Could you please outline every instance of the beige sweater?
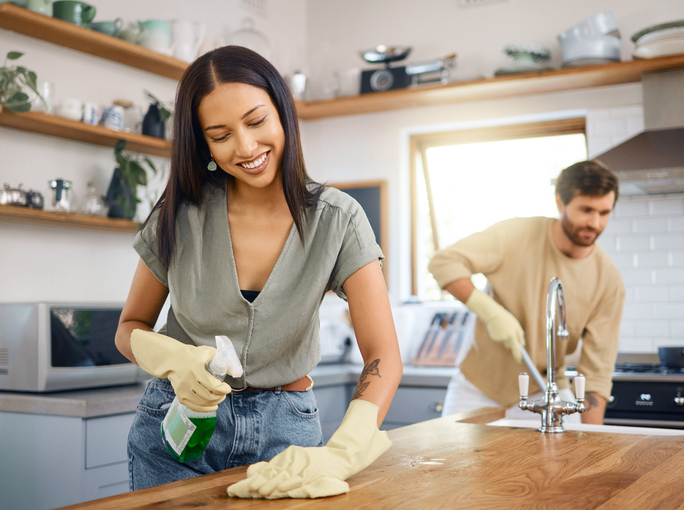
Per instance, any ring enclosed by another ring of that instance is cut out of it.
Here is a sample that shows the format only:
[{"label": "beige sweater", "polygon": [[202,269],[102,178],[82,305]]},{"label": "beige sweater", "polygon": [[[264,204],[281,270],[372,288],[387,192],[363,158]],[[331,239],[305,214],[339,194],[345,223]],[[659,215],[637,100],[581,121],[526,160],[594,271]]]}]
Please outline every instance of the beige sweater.
[{"label": "beige sweater", "polygon": [[[483,231],[473,234],[438,252],[430,262],[429,269],[441,288],[458,279],[469,278],[472,274],[483,273],[492,287],[494,299],[512,313],[520,322],[525,332],[526,348],[533,361],[543,375],[546,371],[546,299],[550,280],[556,276],[562,281],[566,301],[567,325],[570,336],[566,341],[557,341],[557,381],[559,388],[569,388],[569,381],[564,377],[565,355],[575,352],[580,337],[583,345],[577,370],[586,376],[586,392],[594,392],[606,399],[611,395],[613,370],[618,350],[619,330],[625,295],[621,274],[609,257],[598,244],[587,258],[572,259],[560,252],[552,238],[553,218],[536,217],[509,219],[495,224]],[[465,377],[488,397],[506,407],[516,404],[519,399],[517,376],[526,366],[515,362],[510,352],[501,344],[490,339],[484,323],[478,319],[476,323],[475,342],[460,367]],[[530,394],[539,390],[535,382],[530,379]]]}]

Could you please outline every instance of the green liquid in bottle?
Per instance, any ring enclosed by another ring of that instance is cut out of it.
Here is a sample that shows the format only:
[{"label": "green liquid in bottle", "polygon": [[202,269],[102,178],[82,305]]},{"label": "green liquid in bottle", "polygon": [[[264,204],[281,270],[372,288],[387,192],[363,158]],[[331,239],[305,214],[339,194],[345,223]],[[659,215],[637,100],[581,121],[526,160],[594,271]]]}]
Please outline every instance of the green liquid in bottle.
[{"label": "green liquid in bottle", "polygon": [[[179,456],[173,448],[164,440],[167,451],[173,458],[179,462],[189,462],[200,459],[214,431],[216,423],[216,416],[211,417],[199,418],[189,417],[189,420],[197,427],[190,438],[187,444]],[[162,439],[166,439],[162,423],[161,430]]]}]

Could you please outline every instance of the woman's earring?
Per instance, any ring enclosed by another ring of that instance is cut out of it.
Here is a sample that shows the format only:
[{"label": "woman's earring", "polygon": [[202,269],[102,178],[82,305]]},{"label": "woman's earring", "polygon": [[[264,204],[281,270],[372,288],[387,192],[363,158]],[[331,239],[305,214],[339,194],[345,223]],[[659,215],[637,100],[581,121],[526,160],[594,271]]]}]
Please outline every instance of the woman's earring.
[{"label": "woman's earring", "polygon": [[214,159],[212,158],[210,162],[209,162],[206,169],[212,172],[217,170],[217,165]]}]

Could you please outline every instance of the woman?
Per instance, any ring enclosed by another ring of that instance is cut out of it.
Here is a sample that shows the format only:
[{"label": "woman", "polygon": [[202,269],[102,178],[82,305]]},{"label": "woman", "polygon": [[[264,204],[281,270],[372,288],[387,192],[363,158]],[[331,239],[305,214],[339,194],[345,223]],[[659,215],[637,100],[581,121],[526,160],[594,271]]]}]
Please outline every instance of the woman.
[{"label": "woman", "polygon": [[[392,444],[379,429],[400,381],[402,368],[389,302],[379,261],[384,258],[362,209],[350,196],[312,182],[305,171],[294,102],[277,69],[257,54],[243,47],[227,46],[203,55],[190,65],[179,83],[176,101],[170,176],[165,190],[133,244],[140,258],[116,334],[117,347],[126,357],[154,376],[145,390],[129,435],[130,487],[134,490],[276,457],[272,462],[253,465],[248,478],[228,492],[239,497],[317,497],[348,491],[344,479],[368,465]],[[330,290],[347,299],[357,340],[366,365],[343,423],[324,448],[310,373],[320,359],[318,309],[325,293]],[[181,465],[170,457],[160,437],[160,424],[174,396],[193,411],[217,411],[217,427],[201,459]],[[214,356],[214,335],[227,335],[233,342],[246,373],[240,378],[227,377],[225,384],[212,377],[203,367]],[[164,335],[151,332],[167,296],[171,304]],[[315,466],[314,455],[325,467],[305,471],[299,465]]]}]

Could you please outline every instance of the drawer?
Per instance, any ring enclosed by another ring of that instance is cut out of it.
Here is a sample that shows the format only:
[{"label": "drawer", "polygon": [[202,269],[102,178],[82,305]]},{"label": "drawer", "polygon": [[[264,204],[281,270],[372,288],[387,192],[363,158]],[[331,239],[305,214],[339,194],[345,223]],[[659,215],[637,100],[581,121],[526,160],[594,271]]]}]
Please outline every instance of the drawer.
[{"label": "drawer", "polygon": [[349,385],[338,385],[320,388],[314,388],[314,394],[316,398],[321,423],[328,423],[332,422],[337,424],[341,423],[350,401],[350,389]]},{"label": "drawer", "polygon": [[86,420],[86,469],[127,461],[127,438],[135,413],[126,414],[96,418]]},{"label": "drawer", "polygon": [[441,412],[446,394],[446,388],[400,387],[397,391],[384,421],[393,425],[404,424],[411,424],[432,419],[441,417]]}]

